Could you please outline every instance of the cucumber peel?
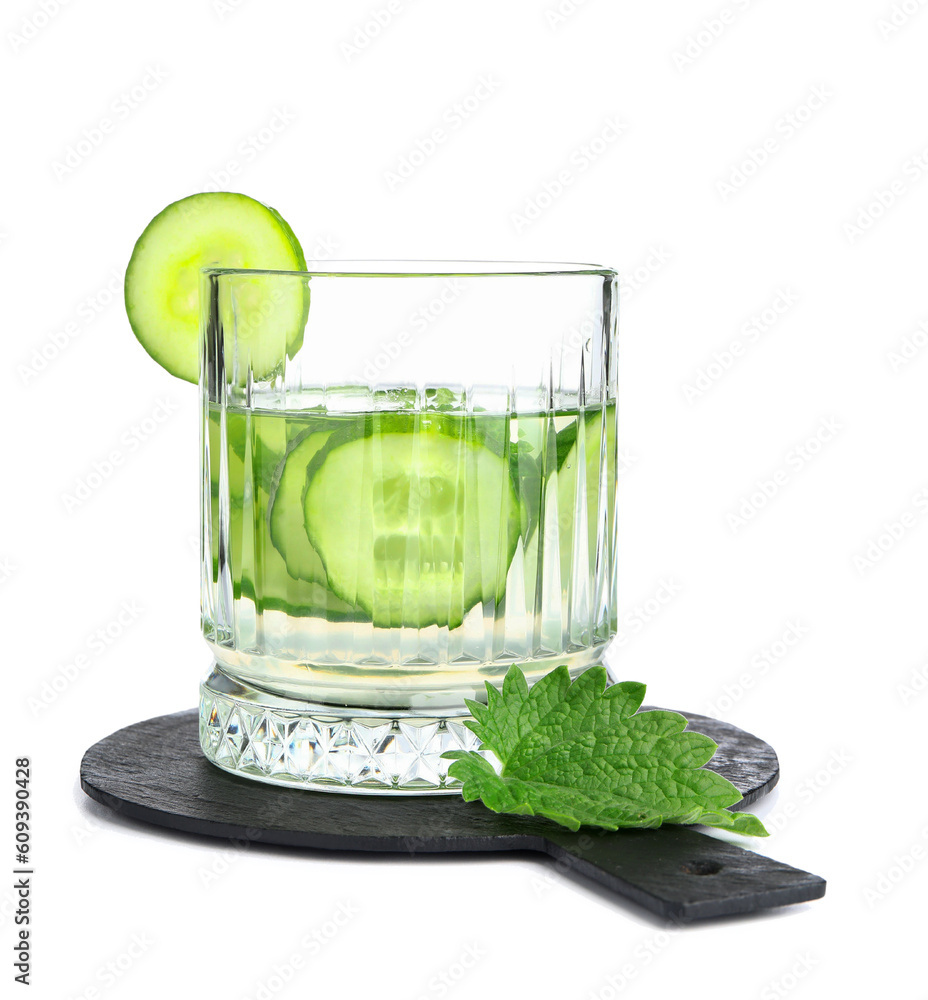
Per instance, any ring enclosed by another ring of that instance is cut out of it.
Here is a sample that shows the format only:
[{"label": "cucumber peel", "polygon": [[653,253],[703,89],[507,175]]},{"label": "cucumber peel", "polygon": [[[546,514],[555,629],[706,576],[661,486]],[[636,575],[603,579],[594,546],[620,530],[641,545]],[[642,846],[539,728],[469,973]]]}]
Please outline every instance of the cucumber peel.
[{"label": "cucumber peel", "polygon": [[285,561],[287,570],[291,577],[313,583],[324,583],[326,574],[321,559],[310,542],[304,528],[303,500],[308,466],[330,437],[332,431],[309,431],[295,441],[282,462],[272,491],[268,516],[270,538],[276,550]]},{"label": "cucumber peel", "polygon": [[[273,270],[306,270],[306,261],[299,243],[290,227],[274,209],[245,195],[229,192],[209,192],[193,195],[170,204],[149,223],[135,244],[126,272],[124,288],[126,310],[133,332],[146,351],[171,374],[195,384],[199,376],[199,269],[207,266],[254,268]],[[257,379],[271,376],[301,345],[308,308],[308,290],[297,282],[272,296],[269,284],[258,277],[245,276],[236,282],[237,310],[236,340],[242,365],[248,365]]]},{"label": "cucumber peel", "polygon": [[520,503],[505,459],[481,442],[470,418],[456,417],[457,434],[452,434],[448,415],[432,423],[420,416],[393,414],[380,427],[378,418],[371,419],[363,436],[334,436],[309,464],[303,501],[305,532],[325,567],[328,586],[341,600],[364,611],[375,627],[459,627],[472,607],[487,600],[502,600],[508,571],[519,537]]}]

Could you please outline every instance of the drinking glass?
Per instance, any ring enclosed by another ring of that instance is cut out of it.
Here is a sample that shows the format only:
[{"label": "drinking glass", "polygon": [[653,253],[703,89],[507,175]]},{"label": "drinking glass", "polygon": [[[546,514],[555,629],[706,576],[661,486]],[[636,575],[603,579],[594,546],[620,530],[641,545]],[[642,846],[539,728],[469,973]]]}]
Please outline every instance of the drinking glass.
[{"label": "drinking glass", "polygon": [[203,633],[215,661],[200,690],[200,741],[207,758],[228,771],[269,782],[352,792],[423,793],[455,791],[443,751],[477,748],[464,698],[486,700],[485,681],[498,685],[515,662],[531,683],[561,663],[574,675],[600,660],[616,629],[617,275],[595,264],[344,261],[302,272],[207,267],[201,277],[201,612]]}]

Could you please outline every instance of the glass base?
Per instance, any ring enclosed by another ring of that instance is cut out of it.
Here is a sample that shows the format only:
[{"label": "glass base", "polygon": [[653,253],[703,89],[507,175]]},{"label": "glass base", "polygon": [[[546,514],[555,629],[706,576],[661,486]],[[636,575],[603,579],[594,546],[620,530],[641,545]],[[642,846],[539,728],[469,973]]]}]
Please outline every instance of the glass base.
[{"label": "glass base", "polygon": [[270,783],[321,790],[360,793],[425,794],[459,794],[460,782],[446,775],[451,761],[440,756],[447,750],[477,750],[476,736],[463,724],[470,718],[465,709],[461,714],[424,715],[412,710],[377,710],[318,705],[271,695],[233,679],[215,665],[200,689],[199,739],[207,759],[229,772]]}]

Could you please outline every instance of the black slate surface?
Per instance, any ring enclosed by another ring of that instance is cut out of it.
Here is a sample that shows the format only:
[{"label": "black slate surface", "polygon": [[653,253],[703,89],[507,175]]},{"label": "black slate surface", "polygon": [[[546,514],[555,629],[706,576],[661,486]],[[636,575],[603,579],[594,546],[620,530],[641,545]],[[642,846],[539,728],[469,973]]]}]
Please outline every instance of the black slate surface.
[{"label": "black slate surface", "polygon": [[[143,721],[112,734],[86,751],[81,766],[81,785],[86,794],[128,818],[196,834],[300,848],[415,853],[530,850],[564,860],[570,867],[666,919],[685,920],[742,913],[822,897],[826,884],[821,878],[709,836],[691,827],[666,826],[655,830],[599,831],[585,829],[574,833],[547,820],[494,814],[478,802],[466,803],[457,796],[395,796],[388,794],[344,794],[270,785],[224,772],[206,760],[198,744],[196,710]],[[709,766],[728,777],[744,795],[743,807],[774,787],[779,775],[777,756],[769,745],[727,723],[686,712],[690,727],[711,736],[720,746]]]}]

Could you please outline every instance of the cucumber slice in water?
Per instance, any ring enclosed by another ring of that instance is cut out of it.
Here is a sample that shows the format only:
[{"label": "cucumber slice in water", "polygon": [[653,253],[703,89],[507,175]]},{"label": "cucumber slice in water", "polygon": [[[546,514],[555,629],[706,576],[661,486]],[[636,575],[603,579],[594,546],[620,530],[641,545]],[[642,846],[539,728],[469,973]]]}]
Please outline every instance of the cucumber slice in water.
[{"label": "cucumber slice in water", "polygon": [[[248,449],[249,424],[244,414],[228,414],[226,428],[228,446],[226,450],[230,497],[231,504],[242,506],[246,473],[246,458],[254,486],[270,492],[281,457],[286,447],[286,439],[273,433],[279,428],[265,423],[254,424],[250,455]],[[211,486],[214,493],[218,491],[220,471],[220,456],[223,450],[221,433],[220,414],[216,409],[209,413],[207,432],[209,436],[209,467]],[[282,420],[279,430],[284,431]]]},{"label": "cucumber slice in water", "polygon": [[244,576],[234,597],[242,596],[255,602],[256,608],[263,613],[267,611],[280,611],[291,617],[311,617],[331,622],[364,621],[363,614],[342,600],[321,584],[303,582],[296,593],[292,581],[284,572],[272,576],[269,561],[267,578],[263,580],[260,588],[256,588],[252,580]]},{"label": "cucumber slice in water", "polygon": [[[229,524],[230,559],[232,567],[232,587],[234,599],[246,598],[254,603],[258,611],[281,611],[293,617],[313,617],[331,621],[352,621],[363,620],[363,615],[335,595],[322,584],[317,582],[296,581],[291,577],[281,556],[273,549],[265,550],[261,565],[261,574],[256,585],[252,569],[247,571],[242,567],[242,552],[246,532],[254,530],[252,522],[246,522],[242,505],[233,501],[230,507]],[[218,579],[218,538],[214,532],[212,540],[212,579]],[[301,524],[299,533],[305,536]],[[214,512],[214,519],[218,519],[218,513]]]},{"label": "cucumber slice in water", "polygon": [[321,559],[309,540],[304,527],[303,496],[306,484],[307,468],[331,435],[332,431],[314,431],[298,439],[288,453],[279,473],[279,477],[273,490],[269,512],[269,530],[273,545],[283,558],[290,576],[304,581],[325,583],[326,574]]},{"label": "cucumber slice in water", "polygon": [[306,534],[325,566],[329,588],[349,604],[364,610],[375,627],[459,627],[468,611],[481,601],[502,599],[509,566],[519,538],[520,507],[506,462],[482,443],[473,428],[473,418],[458,418],[459,435],[450,435],[447,420],[431,425],[411,415],[403,432],[398,415],[393,415],[381,428],[376,417],[364,437],[333,438],[310,464],[303,503]]},{"label": "cucumber slice in water", "polygon": [[[336,596],[327,587],[321,561],[310,546],[303,525],[302,500],[309,450],[296,454],[307,433],[290,443],[290,457],[296,459],[289,467],[281,457],[287,449],[287,420],[269,418],[253,422],[246,413],[233,411],[226,414],[226,463],[228,507],[227,546],[226,552],[234,600],[244,598],[254,603],[256,612],[281,611],[293,617],[312,617],[333,622],[364,620],[363,614]],[[210,534],[213,581],[219,577],[219,479],[220,457],[223,452],[219,411],[210,411],[207,427],[210,460]],[[285,505],[277,501],[284,468],[290,468],[295,489],[293,531],[288,550],[299,554],[305,575],[299,579],[288,565],[276,541],[268,539],[272,505],[278,510],[273,522],[277,530],[291,530],[282,515],[287,513]],[[309,580],[309,566],[316,575]],[[321,436],[328,439],[331,430]]]},{"label": "cucumber slice in water", "polygon": [[[206,266],[257,268],[273,270],[305,270],[306,260],[293,232],[276,211],[245,195],[227,192],[208,192],[187,197],[169,205],[150,222],[136,243],[125,275],[125,303],[130,324],[138,340],[150,355],[170,373],[196,384],[199,372],[199,268]],[[253,319],[236,325],[241,364],[249,364],[256,378],[266,377],[279,368],[287,354],[292,355],[301,345],[308,305],[308,291],[297,281],[273,289],[257,276],[236,282],[237,312]]]}]

